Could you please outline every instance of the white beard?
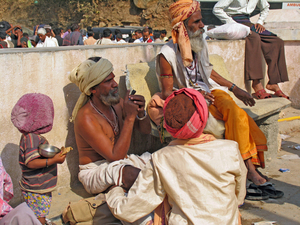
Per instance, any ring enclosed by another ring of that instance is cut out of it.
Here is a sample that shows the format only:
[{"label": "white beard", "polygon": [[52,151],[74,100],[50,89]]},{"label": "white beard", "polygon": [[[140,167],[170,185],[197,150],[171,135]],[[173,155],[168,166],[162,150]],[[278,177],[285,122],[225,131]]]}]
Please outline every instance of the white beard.
[{"label": "white beard", "polygon": [[100,95],[100,98],[102,102],[106,105],[110,106],[118,104],[120,101],[120,99],[119,92],[115,93],[112,92],[114,92],[119,89],[117,87],[115,88],[111,90],[110,90],[108,95]]},{"label": "white beard", "polygon": [[193,32],[187,29],[188,34],[190,41],[192,51],[196,52],[194,53],[200,53],[203,48],[204,43],[203,42],[203,36],[204,30],[202,29],[198,30],[195,32]]}]

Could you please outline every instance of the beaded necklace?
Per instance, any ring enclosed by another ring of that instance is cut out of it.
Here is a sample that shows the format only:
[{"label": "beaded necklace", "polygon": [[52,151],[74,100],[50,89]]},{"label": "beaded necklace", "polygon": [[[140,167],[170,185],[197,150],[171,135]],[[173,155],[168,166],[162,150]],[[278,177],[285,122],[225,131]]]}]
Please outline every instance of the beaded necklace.
[{"label": "beaded necklace", "polygon": [[116,137],[119,133],[119,130],[118,117],[115,111],[111,105],[110,108],[112,111],[114,115],[114,121],[112,121],[103,113],[93,104],[92,100],[90,100],[90,105],[94,108],[96,112],[106,119],[107,123],[108,122],[112,128],[115,135]]}]

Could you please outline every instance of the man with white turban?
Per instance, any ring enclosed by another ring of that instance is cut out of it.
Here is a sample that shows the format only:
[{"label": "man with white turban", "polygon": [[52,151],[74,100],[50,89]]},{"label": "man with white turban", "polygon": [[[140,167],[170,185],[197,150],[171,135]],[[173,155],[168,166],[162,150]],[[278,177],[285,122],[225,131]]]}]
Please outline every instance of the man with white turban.
[{"label": "man with white turban", "polygon": [[145,153],[141,156],[131,155],[127,155],[131,140],[132,132],[134,127],[143,133],[149,134],[151,130],[150,121],[144,109],[145,105],[144,97],[139,95],[130,95],[128,90],[123,101],[119,96],[118,89],[118,85],[114,79],[113,66],[109,60],[99,57],[93,57],[83,62],[72,71],[69,76],[70,80],[77,85],[82,93],[77,102],[72,115],[72,119],[74,122],[75,136],[79,154],[79,163],[80,171],[78,177],[81,182],[88,193],[95,194],[103,192],[113,185],[121,186],[127,191],[130,187],[140,170],[151,157],[151,153]]},{"label": "man with white turban", "polygon": [[109,207],[116,217],[125,221],[132,222],[155,210],[154,224],[211,224],[234,225],[240,224],[238,205],[243,203],[246,191],[246,168],[240,155],[237,142],[227,140],[217,139],[212,135],[202,133],[208,119],[208,109],[204,98],[197,90],[184,88],[172,93],[166,100],[163,109],[166,129],[175,139],[166,147],[152,154],[152,158],[141,171],[137,179],[126,196],[121,188],[117,187],[112,189],[107,195],[106,200]]},{"label": "man with white turban", "polygon": [[39,28],[37,32],[37,36],[38,35],[40,40],[39,41],[36,46],[37,47],[58,47],[54,41],[45,34],[47,33],[46,30],[43,28]]},{"label": "man with white turban", "polygon": [[239,107],[225,90],[232,91],[237,98],[244,102],[245,105],[253,106],[255,103],[254,99],[246,92],[224,78],[214,71],[212,66],[209,61],[207,43],[203,37],[204,27],[202,20],[200,5],[199,1],[189,0],[179,0],[170,6],[169,11],[171,15],[173,28],[172,33],[172,40],[163,46],[156,59],[156,71],[160,84],[162,92],[155,94],[149,104],[148,112],[151,119],[158,124],[163,114],[161,109],[165,99],[175,90],[182,88],[192,88],[199,91],[210,102],[209,111],[215,119],[224,121],[225,127],[225,139],[233,140],[238,142],[240,151],[248,170],[248,178],[258,185],[265,183],[266,179],[255,168],[259,166],[264,167],[263,151],[267,151],[267,140],[252,118],[248,116],[246,112]]}]

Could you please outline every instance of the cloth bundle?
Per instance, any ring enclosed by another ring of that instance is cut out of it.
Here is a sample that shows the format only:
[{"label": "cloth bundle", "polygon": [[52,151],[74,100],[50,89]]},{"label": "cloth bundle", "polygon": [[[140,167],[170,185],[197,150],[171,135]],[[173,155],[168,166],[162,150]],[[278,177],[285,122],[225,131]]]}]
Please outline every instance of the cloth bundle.
[{"label": "cloth bundle", "polygon": [[15,127],[22,133],[30,133],[41,134],[49,132],[53,128],[54,111],[54,107],[51,98],[46,95],[39,93],[30,93],[22,96],[18,101],[12,110],[11,115],[11,120]]}]

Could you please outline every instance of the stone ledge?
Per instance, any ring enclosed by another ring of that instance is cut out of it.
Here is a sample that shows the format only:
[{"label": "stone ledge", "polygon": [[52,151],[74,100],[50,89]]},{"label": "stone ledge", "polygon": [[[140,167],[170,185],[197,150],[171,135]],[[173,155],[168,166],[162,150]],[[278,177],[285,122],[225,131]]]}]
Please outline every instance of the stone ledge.
[{"label": "stone ledge", "polygon": [[260,100],[256,100],[256,102],[255,106],[251,107],[249,106],[245,106],[242,102],[238,102],[237,104],[238,106],[246,111],[248,115],[256,121],[272,115],[278,113],[282,110],[290,106],[291,102],[288,100],[284,98],[275,97],[273,98],[266,99]]}]

